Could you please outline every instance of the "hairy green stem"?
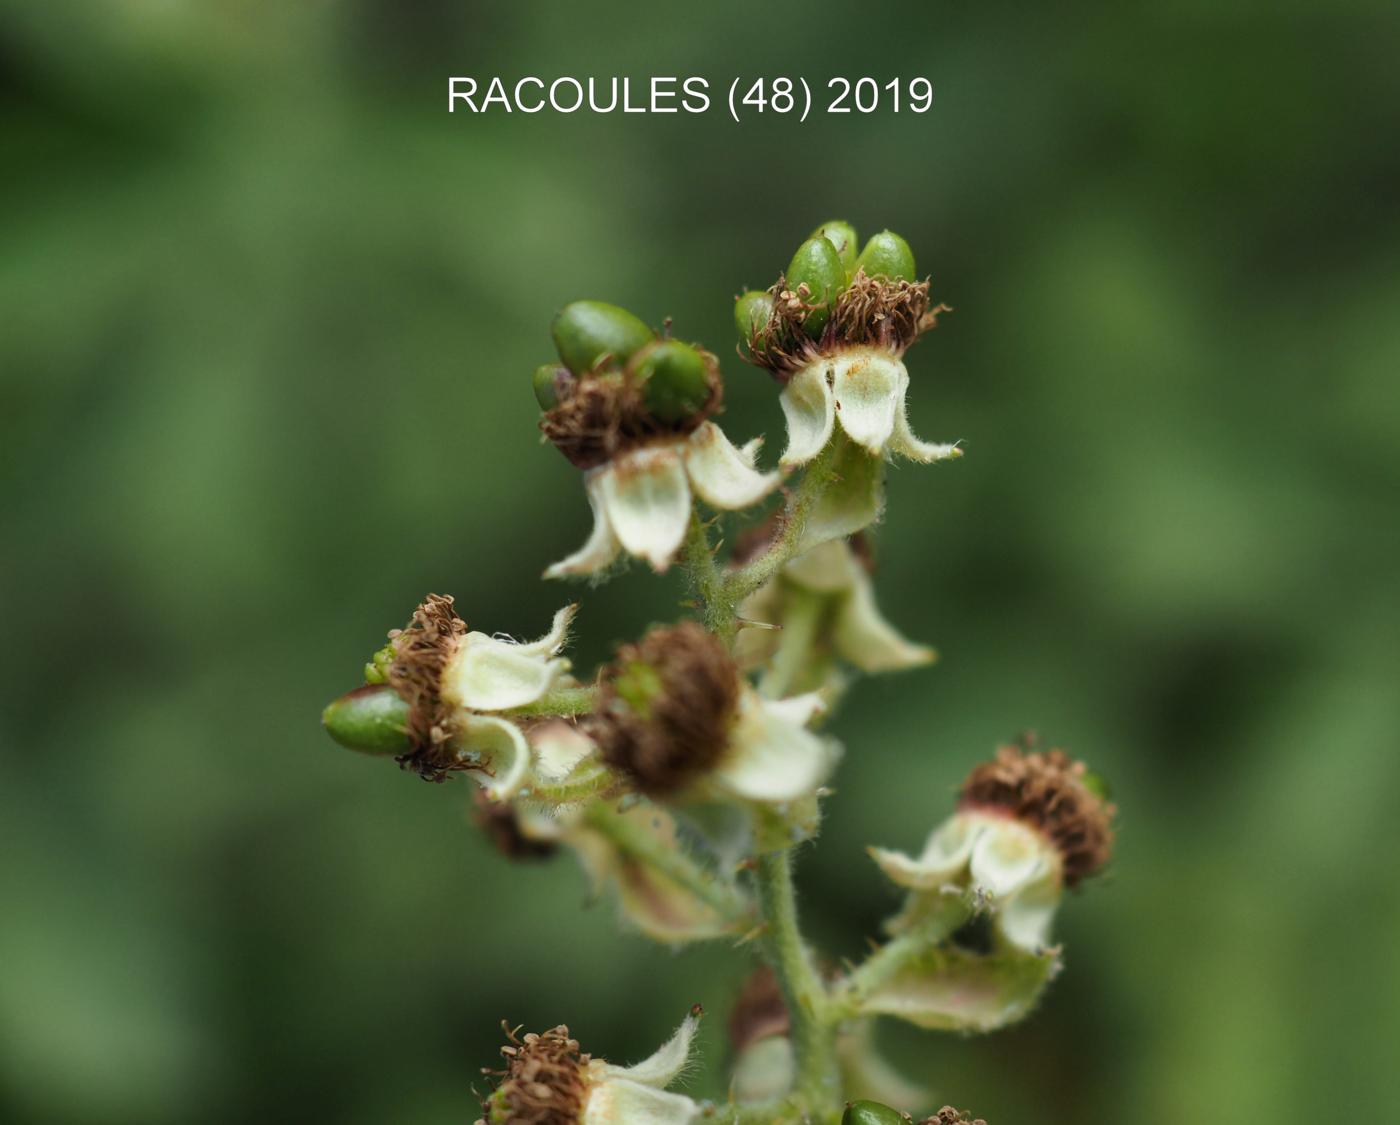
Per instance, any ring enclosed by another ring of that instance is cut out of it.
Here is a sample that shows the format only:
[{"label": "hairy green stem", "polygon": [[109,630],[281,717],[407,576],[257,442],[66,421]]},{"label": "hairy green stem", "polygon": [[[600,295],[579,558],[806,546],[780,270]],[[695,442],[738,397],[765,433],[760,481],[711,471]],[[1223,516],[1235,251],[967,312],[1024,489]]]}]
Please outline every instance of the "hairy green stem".
[{"label": "hairy green stem", "polygon": [[826,1108],[840,1104],[841,1089],[835,1054],[835,1038],[827,994],[800,933],[789,849],[759,855],[753,875],[765,926],[764,945],[788,1010],[797,1069],[794,1093],[799,1108],[821,1112]]},{"label": "hairy green stem", "polygon": [[513,716],[529,717],[568,716],[586,713],[594,710],[595,690],[592,686],[557,687],[536,701],[511,710]]}]

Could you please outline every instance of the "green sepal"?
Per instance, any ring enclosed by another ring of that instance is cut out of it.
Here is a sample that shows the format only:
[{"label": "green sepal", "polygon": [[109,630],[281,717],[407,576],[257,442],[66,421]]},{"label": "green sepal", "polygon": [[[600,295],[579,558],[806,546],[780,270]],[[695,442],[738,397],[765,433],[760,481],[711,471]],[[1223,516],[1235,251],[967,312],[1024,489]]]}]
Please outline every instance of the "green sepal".
[{"label": "green sepal", "polygon": [[703,409],[711,394],[704,358],[694,347],[677,340],[663,340],[650,344],[637,354],[631,369],[632,376],[641,387],[648,413],[663,421],[674,423],[693,416]]},{"label": "green sepal", "polygon": [[635,315],[617,306],[599,301],[585,300],[571,303],[556,316],[552,326],[552,334],[559,355],[566,367],[576,375],[592,370],[606,357],[620,365],[625,363],[641,348],[654,339],[654,332]]},{"label": "green sepal", "polygon": [[791,261],[785,274],[788,289],[797,294],[804,284],[808,292],[803,299],[807,304],[816,306],[807,315],[804,326],[809,335],[819,335],[830,314],[830,305],[844,288],[845,271],[836,248],[824,237],[810,238],[800,246]]},{"label": "green sepal", "polygon": [[858,252],[857,232],[851,223],[842,220],[831,220],[818,227],[812,234],[813,238],[826,238],[837,251],[848,280],[854,273]]},{"label": "green sepal", "polygon": [[915,280],[915,260],[911,249],[904,238],[886,229],[871,237],[857,259],[855,265],[857,269],[863,269],[867,276],[910,281]]},{"label": "green sepal", "polygon": [[770,321],[774,304],[772,296],[765,291],[750,291],[743,294],[736,300],[734,312],[736,328],[742,342],[747,343],[756,335],[762,333]]},{"label": "green sepal", "polygon": [[327,706],[323,712],[322,721],[327,733],[339,744],[355,751],[378,756],[401,755],[411,750],[407,733],[408,705],[389,685],[371,683],[347,693]]},{"label": "green sepal", "polygon": [[849,1103],[841,1119],[841,1125],[908,1125],[908,1119],[901,1113],[883,1104],[866,1100]]},{"label": "green sepal", "polygon": [[558,364],[543,364],[535,369],[532,379],[535,397],[542,411],[552,410],[560,402],[560,383],[569,378],[568,370]]}]

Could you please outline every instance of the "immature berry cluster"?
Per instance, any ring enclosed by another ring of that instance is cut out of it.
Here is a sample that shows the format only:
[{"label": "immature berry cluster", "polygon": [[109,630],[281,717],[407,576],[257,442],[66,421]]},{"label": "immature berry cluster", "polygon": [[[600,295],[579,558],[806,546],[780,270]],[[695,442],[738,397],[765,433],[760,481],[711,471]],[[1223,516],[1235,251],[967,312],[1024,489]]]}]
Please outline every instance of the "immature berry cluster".
[{"label": "immature berry cluster", "polygon": [[[325,708],[325,728],[343,746],[394,759],[427,780],[472,779],[474,819],[506,856],[539,859],[567,849],[633,930],[670,945],[714,938],[745,939],[766,956],[731,1018],[733,1076],[727,1103],[715,1107],[668,1088],[684,1073],[700,1017],[698,1006],[650,1059],[626,1068],[584,1051],[563,1025],[537,1035],[512,1030],[481,1112],[488,1125],[685,1125],[702,1119],[732,1125],[895,1125],[916,1120],[890,1105],[926,1110],[939,1103],[888,1067],[873,1046],[872,1023],[883,1015],[935,1030],[991,1031],[1025,1016],[1061,966],[1051,929],[1064,892],[1102,868],[1111,855],[1113,809],[1097,779],[1059,749],[1012,745],[973,769],[946,818],[941,797],[929,801],[936,824],[918,855],[871,847],[876,866],[904,896],[881,945],[860,963],[829,972],[802,937],[790,868],[794,849],[815,837],[841,748],[823,726],[855,676],[918,669],[935,659],[931,647],[906,639],[879,609],[870,533],[883,514],[885,473],[895,456],[928,464],[960,457],[961,446],[919,441],[907,421],[905,352],[946,308],[933,305],[906,240],[886,230],[860,244],[849,222],[829,221],[803,242],[773,286],[741,295],[734,310],[744,356],[774,376],[788,444],[776,468],[760,468],[758,439],[736,447],[716,424],[724,389],[715,355],[604,301],[574,301],[553,322],[557,359],[532,375],[542,434],[580,471],[594,526],[583,547],[546,569],[546,577],[605,579],[634,557],[658,572],[679,564],[692,590],[694,619],[652,626],[593,675],[578,678],[565,652],[578,606],[561,607],[545,635],[530,642],[470,627],[450,597],[430,593],[365,666],[365,682]],[[981,1125],[946,1105],[921,1125]],[[878,768],[879,746],[859,747],[861,765]]]}]

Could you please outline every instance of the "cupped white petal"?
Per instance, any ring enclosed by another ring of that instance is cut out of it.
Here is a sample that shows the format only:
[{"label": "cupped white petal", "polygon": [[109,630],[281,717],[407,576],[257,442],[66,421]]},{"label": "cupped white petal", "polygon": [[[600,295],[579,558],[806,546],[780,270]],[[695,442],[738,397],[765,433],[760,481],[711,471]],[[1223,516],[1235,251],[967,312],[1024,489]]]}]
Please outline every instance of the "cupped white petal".
[{"label": "cupped white petal", "polygon": [[999,898],[1009,896],[1045,872],[1051,861],[1050,845],[1032,829],[1010,818],[986,818],[984,829],[978,837],[972,851],[970,866],[973,884]]},{"label": "cupped white petal", "polygon": [[899,885],[918,890],[936,890],[957,880],[968,864],[978,838],[986,827],[982,821],[954,814],[929,836],[922,853],[916,858],[884,848],[870,848],[869,853],[886,876]]},{"label": "cupped white petal", "polygon": [[741,696],[740,713],[731,736],[731,745],[724,759],[714,772],[714,780],[720,787],[741,798],[763,803],[785,803],[809,795],[825,781],[835,761],[836,752],[830,743],[808,731],[750,691]]},{"label": "cupped white petal", "polygon": [[874,456],[882,456],[895,428],[897,418],[903,416],[905,395],[908,385],[908,373],[902,361],[882,348],[858,348],[845,350],[834,357],[832,368],[832,389],[837,415],[846,434]]},{"label": "cupped white petal", "polygon": [[901,635],[881,614],[876,603],[870,576],[861,569],[855,577],[849,593],[838,612],[834,625],[834,641],[840,655],[865,672],[874,673],[906,669],[929,663],[936,659],[936,651],[929,647],[911,642]]},{"label": "cupped white petal", "polygon": [[805,520],[798,550],[805,552],[828,540],[845,538],[875,523],[881,515],[883,504],[883,483],[884,462],[853,442],[845,441],[833,465],[834,480],[823,492]]},{"label": "cupped white petal", "polygon": [[578,551],[548,567],[544,573],[546,580],[595,573],[609,567],[618,556],[621,546],[608,521],[599,493],[596,475],[590,474],[585,477],[587,494],[594,520],[593,527],[588,539]]},{"label": "cupped white petal", "polygon": [[608,522],[625,550],[648,561],[657,572],[667,570],[682,543],[691,513],[691,495],[680,452],[674,445],[660,445],[642,448],[624,455],[598,471],[598,490]]},{"label": "cupped white petal", "polygon": [[513,796],[521,787],[527,776],[530,763],[530,751],[527,739],[512,722],[489,715],[465,714],[458,723],[458,741],[463,751],[474,757],[480,768],[470,770],[471,775],[493,799],[504,800]]},{"label": "cupped white petal", "polygon": [[792,376],[778,398],[786,419],[788,443],[780,462],[786,467],[802,465],[811,460],[826,446],[832,435],[835,419],[835,403],[829,383],[829,361],[817,360]]},{"label": "cupped white petal", "polygon": [[740,450],[733,446],[720,428],[712,422],[705,422],[687,439],[684,449],[685,465],[694,491],[702,500],[716,508],[737,510],[751,506],[772,492],[781,481],[777,472],[762,473],[756,469],[754,460],[758,447],[753,441]]},{"label": "cupped white petal", "polygon": [[561,651],[567,641],[569,629],[579,607],[575,603],[563,607],[554,615],[549,633],[535,641],[516,644],[517,651],[531,655],[552,656]]},{"label": "cupped white petal", "polygon": [[523,646],[478,632],[470,632],[463,638],[442,672],[440,689],[443,700],[476,711],[499,711],[527,705],[541,699],[568,668],[568,660],[531,655]]},{"label": "cupped white petal", "polygon": [[828,710],[828,705],[821,692],[812,692],[777,700],[765,700],[762,704],[770,715],[803,727],[807,726],[815,718]]},{"label": "cupped white petal", "polygon": [[596,743],[571,723],[558,720],[541,725],[531,730],[529,737],[534,756],[535,773],[543,780],[553,782],[564,780],[597,749]]},{"label": "cupped white petal", "polygon": [[694,1038],[699,1026],[701,1013],[698,1008],[691,1011],[666,1043],[644,1061],[623,1068],[606,1063],[602,1064],[609,1075],[619,1075],[636,1082],[658,1088],[666,1087],[683,1072],[689,1060]]},{"label": "cupped white petal", "polygon": [[592,1088],[584,1109],[581,1125],[689,1125],[700,1118],[703,1108],[690,1098],[680,1094],[657,1089],[625,1078],[613,1077]]},{"label": "cupped white petal", "polygon": [[1008,941],[1030,952],[1037,952],[1048,946],[1052,923],[1060,901],[1062,892],[1058,871],[1051,870],[1029,885],[1023,887],[1002,904],[995,914],[995,924]]},{"label": "cupped white petal", "polygon": [[891,452],[922,463],[933,463],[939,461],[959,458],[964,454],[958,443],[930,443],[922,441],[914,435],[908,422],[903,399],[902,399],[888,447]]}]

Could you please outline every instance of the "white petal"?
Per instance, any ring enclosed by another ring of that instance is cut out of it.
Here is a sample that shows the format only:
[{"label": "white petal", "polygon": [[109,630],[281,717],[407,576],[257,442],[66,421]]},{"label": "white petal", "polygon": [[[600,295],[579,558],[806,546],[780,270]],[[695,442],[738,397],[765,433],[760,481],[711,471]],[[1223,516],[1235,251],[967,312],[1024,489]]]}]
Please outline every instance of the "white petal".
[{"label": "white petal", "polygon": [[782,466],[789,467],[804,464],[816,456],[831,438],[835,420],[835,404],[828,381],[829,362],[820,360],[799,371],[788,382],[780,395],[780,404],[786,418],[788,445],[781,459]]},{"label": "white petal", "polygon": [[645,448],[625,455],[599,471],[598,488],[608,521],[619,541],[629,553],[646,559],[658,573],[667,569],[682,544],[691,512],[691,496],[680,454],[670,445]]},{"label": "white petal", "polygon": [[620,545],[608,522],[598,491],[595,477],[585,476],[586,489],[594,521],[592,532],[583,546],[575,553],[548,567],[544,573],[544,578],[551,579],[569,576],[595,573],[611,565],[620,551]]},{"label": "white petal", "polygon": [[870,854],[887,877],[899,885],[918,890],[936,890],[958,879],[968,862],[977,839],[986,826],[980,821],[955,815],[931,834],[920,856],[916,859],[901,853],[879,848],[869,848]]},{"label": "white petal", "polygon": [[777,472],[761,473],[755,469],[753,457],[758,448],[752,442],[742,450],[735,448],[716,424],[707,421],[688,438],[685,447],[686,468],[695,493],[703,500],[714,507],[729,510],[738,510],[753,505],[766,496],[779,484],[781,478]]},{"label": "white petal", "polygon": [[978,838],[972,852],[970,866],[973,884],[999,898],[1010,895],[1043,873],[1049,864],[1049,845],[1033,830],[1011,819],[997,818],[989,820],[986,828]]},{"label": "white petal", "polygon": [[572,724],[561,721],[553,721],[534,728],[529,737],[534,755],[536,774],[545,781],[556,782],[567,778],[583,760],[587,758],[597,748],[595,742]]},{"label": "white petal", "polygon": [[834,638],[838,653],[864,672],[873,673],[911,668],[932,662],[937,657],[934,649],[908,641],[881,615],[875,601],[872,581],[862,570],[856,577],[850,593],[838,613],[835,621]]},{"label": "white petal", "polygon": [[882,485],[884,462],[879,458],[871,456],[864,448],[851,442],[845,442],[833,467],[837,477],[823,493],[806,520],[800,542],[800,550],[805,552],[828,540],[844,538],[871,525],[879,519],[883,503]]},{"label": "white petal", "polygon": [[795,1057],[790,1039],[784,1034],[770,1034],[753,1042],[742,1051],[731,1068],[730,1090],[734,1101],[741,1104],[771,1101],[783,1097],[791,1091],[796,1075]]},{"label": "white petal", "polygon": [[610,1078],[591,1090],[583,1115],[582,1125],[689,1125],[700,1118],[701,1106],[686,1096],[657,1089],[621,1078]]},{"label": "white petal", "polygon": [[715,771],[715,780],[723,788],[740,797],[755,801],[774,803],[792,801],[811,793],[822,784],[834,763],[835,753],[830,744],[767,706],[750,691],[742,696],[740,716],[732,736],[732,745],[725,759]]},{"label": "white petal", "polygon": [[545,695],[568,667],[568,661],[561,658],[549,659],[523,651],[525,647],[473,631],[465,636],[441,675],[441,695],[445,701],[476,711],[500,711],[533,703]]},{"label": "white petal", "polygon": [[805,728],[816,717],[826,712],[828,708],[825,698],[817,691],[778,700],[767,700],[762,703],[769,714]]},{"label": "white petal", "polygon": [[903,363],[888,352],[877,348],[847,350],[836,356],[833,363],[832,389],[838,417],[847,435],[875,456],[882,456],[895,428],[897,418],[903,415],[905,394],[908,384],[908,375]]},{"label": "white petal", "polygon": [[576,603],[564,607],[557,611],[553,618],[550,630],[545,636],[536,641],[516,644],[516,651],[530,655],[549,656],[555,655],[564,647],[572,621],[579,607]]},{"label": "white petal", "polygon": [[996,925],[1007,939],[1016,945],[1031,952],[1036,952],[1048,946],[1052,922],[1061,898],[1061,887],[1058,871],[1052,870],[1033,883],[1023,888],[1002,904],[995,917]]},{"label": "white petal", "polygon": [[628,1067],[618,1067],[606,1064],[610,1073],[624,1076],[630,1080],[658,1088],[666,1087],[681,1074],[689,1060],[693,1040],[700,1023],[700,1014],[698,1010],[692,1010],[665,1044],[646,1060]]},{"label": "white petal", "polygon": [[917,438],[913,433],[908,422],[903,401],[901,401],[900,409],[895,420],[895,427],[889,443],[890,451],[920,462],[929,463],[962,457],[964,451],[956,444],[926,443]]},{"label": "white petal", "polygon": [[471,773],[493,799],[503,800],[513,796],[526,778],[530,761],[530,750],[525,737],[513,723],[492,716],[467,715],[460,720],[458,739],[464,750],[478,754],[483,770]]}]

